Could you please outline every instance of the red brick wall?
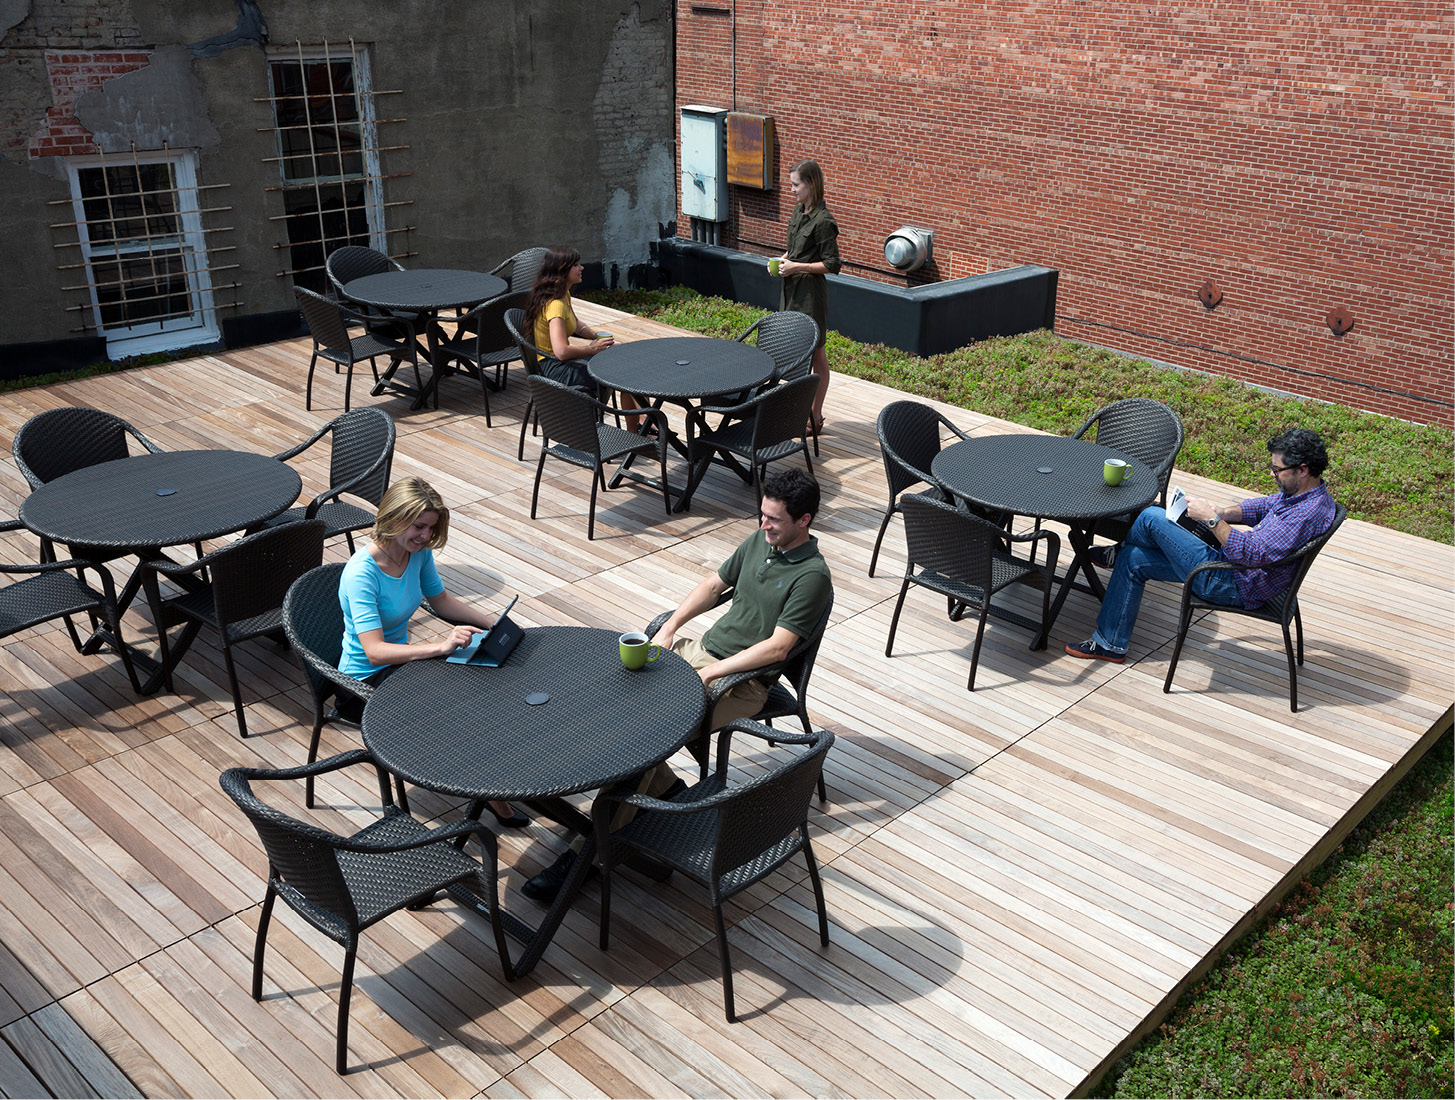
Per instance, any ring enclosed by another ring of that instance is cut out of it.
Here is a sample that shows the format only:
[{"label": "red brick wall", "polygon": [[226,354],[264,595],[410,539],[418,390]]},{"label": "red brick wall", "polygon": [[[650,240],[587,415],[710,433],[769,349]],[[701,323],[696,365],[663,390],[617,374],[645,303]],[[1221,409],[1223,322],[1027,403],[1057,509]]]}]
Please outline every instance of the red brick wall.
[{"label": "red brick wall", "polygon": [[47,110],[45,124],[29,141],[28,153],[31,157],[85,155],[98,152],[91,136],[74,117],[73,110],[76,99],[83,94],[95,91],[112,78],[144,67],[149,63],[150,53],[143,50],[108,51],[71,51],[49,50],[45,55],[53,103]]},{"label": "red brick wall", "polygon": [[[729,244],[752,250],[780,249],[791,203],[785,180],[792,161],[810,155],[823,164],[848,272],[892,279],[880,253],[884,236],[905,222],[934,229],[937,272],[946,279],[1030,262],[1060,269],[1057,332],[1151,358],[1418,421],[1455,422],[1455,331],[1452,160],[1452,17],[1444,4],[1363,0],[1333,6],[1301,0],[1235,0],[1216,6],[1022,0],[678,0],[677,99],[775,116],[781,189],[767,193],[732,188]],[[1353,315],[1353,330],[1335,337],[1324,318],[1337,305]],[[1222,288],[1223,304],[1208,311],[1195,294],[1207,278]]]}]

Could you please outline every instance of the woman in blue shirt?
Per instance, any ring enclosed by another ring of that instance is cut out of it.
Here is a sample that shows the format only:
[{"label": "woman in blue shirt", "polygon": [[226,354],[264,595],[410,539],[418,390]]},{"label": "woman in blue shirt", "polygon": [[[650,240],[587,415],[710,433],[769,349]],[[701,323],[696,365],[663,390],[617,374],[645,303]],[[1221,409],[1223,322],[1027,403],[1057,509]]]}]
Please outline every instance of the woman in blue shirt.
[{"label": "woman in blue shirt", "polygon": [[[487,629],[493,624],[484,612],[446,593],[434,562],[433,550],[447,544],[449,513],[438,493],[420,477],[406,477],[390,485],[379,505],[372,540],[353,555],[343,570],[338,594],[345,624],[339,670],[366,683],[377,684],[395,667],[410,661],[447,656],[470,642],[477,629]],[[442,640],[427,642],[409,642],[409,620],[425,598],[439,616],[455,624]],[[490,809],[503,826],[522,827],[530,822],[507,803],[490,803]]]}]

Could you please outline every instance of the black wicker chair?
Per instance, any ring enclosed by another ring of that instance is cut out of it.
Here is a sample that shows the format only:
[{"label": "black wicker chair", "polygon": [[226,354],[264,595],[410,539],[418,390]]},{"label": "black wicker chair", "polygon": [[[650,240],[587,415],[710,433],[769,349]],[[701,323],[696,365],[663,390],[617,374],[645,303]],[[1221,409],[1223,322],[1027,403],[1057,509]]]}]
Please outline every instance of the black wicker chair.
[{"label": "black wicker chair", "polygon": [[[594,539],[594,521],[598,488],[606,489],[604,465],[635,455],[655,457],[659,468],[660,486],[667,515],[671,516],[672,506],[666,471],[668,429],[665,414],[655,409],[630,409],[630,415],[641,416],[658,428],[656,437],[645,436],[618,426],[624,412],[581,392],[536,374],[527,380],[532,403],[541,425],[542,443],[533,489],[530,516],[535,520],[541,479],[547,455],[593,471],[588,518],[588,540]],[[600,418],[607,413],[615,417],[618,424],[603,423]]]},{"label": "black wicker chair", "polygon": [[506,363],[523,357],[515,336],[505,322],[506,310],[523,310],[528,296],[526,292],[504,294],[480,304],[458,317],[456,330],[438,343],[439,361],[459,365],[452,368],[477,379],[480,384],[487,426],[491,424],[489,391],[492,387],[499,390],[505,387]]},{"label": "black wicker chair", "polygon": [[[140,687],[130,655],[122,636],[113,579],[104,565],[82,559],[31,564],[0,563],[0,573],[31,576],[0,589],[0,639],[42,623],[63,617],[74,648],[80,653],[82,644],[69,615],[84,612],[103,617],[134,690],[140,693]],[[100,580],[100,592],[87,585],[81,577],[84,570],[92,570]],[[17,520],[0,520],[0,532],[21,530],[24,526]]]},{"label": "black wicker chair", "polygon": [[899,400],[886,405],[880,412],[877,423],[877,432],[889,490],[889,500],[875,540],[868,571],[870,577],[874,576],[881,544],[893,515],[900,510],[899,498],[904,491],[920,483],[928,484],[948,501],[950,495],[930,473],[931,464],[941,449],[941,428],[946,429],[958,439],[965,440],[966,434],[930,405],[910,400]]},{"label": "black wicker chair", "polygon": [[105,462],[129,457],[128,435],[148,453],[158,453],[163,450],[128,422],[108,412],[87,407],[67,407],[48,410],[32,417],[14,434],[12,453],[18,468],[32,490],[71,472]]},{"label": "black wicker chair", "polygon": [[[761,678],[772,680],[768,697],[759,712],[752,716],[753,720],[770,724],[774,719],[797,716],[808,734],[813,731],[806,707],[807,688],[832,611],[834,599],[831,589],[827,604],[813,629],[794,644],[782,663],[776,676],[767,676],[769,665],[719,677],[706,686],[708,700],[702,733],[688,747],[700,764],[702,777],[706,776],[710,752],[711,718],[718,701],[732,688],[750,679]],[[655,637],[672,613],[668,611],[657,615],[646,627],[645,634],[650,638]],[[722,606],[732,600],[734,592],[729,589],[719,597],[715,606]],[[827,802],[825,783],[821,775],[817,784],[820,801]]]},{"label": "black wicker chair", "polygon": [[[247,737],[245,715],[232,652],[235,643],[281,631],[281,605],[292,581],[322,562],[325,525],[322,520],[306,520],[269,529],[240,539],[187,564],[161,559],[145,563],[144,579],[160,641],[160,655],[167,691],[174,691],[172,672],[203,625],[219,632],[240,736]],[[181,593],[163,601],[157,578],[166,577],[185,585]],[[180,621],[186,624],[174,648],[168,637],[168,627]]]},{"label": "black wicker chair", "polygon": [[[350,409],[353,368],[356,363],[368,360],[376,383],[379,377],[375,359],[386,354],[393,361],[409,361],[413,366],[417,384],[421,385],[413,326],[407,319],[397,318],[387,326],[379,325],[376,319],[349,310],[327,298],[301,287],[295,287],[295,297],[313,340],[313,348],[307,375],[305,409],[311,409],[311,393],[317,361],[321,357],[347,369],[344,408]],[[367,331],[358,336],[350,336],[347,326],[348,319],[364,323]]]},{"label": "black wicker chair", "polygon": [[329,488],[302,508],[291,508],[269,521],[265,526],[272,527],[305,519],[321,519],[326,523],[325,539],[346,536],[350,552],[354,550],[353,532],[372,528],[376,514],[340,498],[345,494],[370,503],[376,510],[389,483],[396,438],[395,423],[387,412],[374,407],[347,412],[331,420],[305,441],[275,456],[279,461],[286,461],[299,455],[327,435],[331,436]]},{"label": "black wicker chair", "polygon": [[[531,339],[524,334],[525,322],[525,312],[523,308],[511,308],[506,310],[503,319],[507,330],[515,342],[523,366],[529,379],[540,375],[539,359],[546,354],[536,347]],[[522,418],[518,450],[518,460],[523,461],[525,440],[527,428],[534,420],[534,396],[528,398]]]},{"label": "black wicker chair", "polygon": [[[1240,615],[1278,624],[1282,631],[1288,665],[1291,711],[1297,712],[1297,667],[1304,663],[1304,644],[1303,627],[1297,598],[1299,590],[1315,559],[1344,521],[1347,513],[1344,505],[1336,503],[1334,520],[1328,530],[1283,559],[1259,567],[1266,568],[1297,562],[1297,567],[1288,587],[1275,598],[1255,609],[1228,606],[1207,601],[1194,594],[1192,581],[1199,573],[1210,570],[1237,570],[1242,567],[1228,561],[1209,561],[1194,567],[1183,586],[1177,638],[1164,684],[1164,693],[1169,693],[1194,610]],[[1296,650],[1290,628],[1292,622],[1296,632]]]},{"label": "black wicker chair", "polygon": [[[966,608],[980,611],[966,690],[973,691],[984,632],[993,594],[1017,583],[1038,587],[1042,593],[1041,623],[998,608],[997,616],[1037,631],[1030,649],[1045,647],[1050,600],[1060,546],[1059,536],[1050,530],[1013,535],[985,519],[925,494],[913,494],[902,497],[899,505],[905,520],[907,551],[906,570],[891,622],[884,655],[889,658],[906,594],[913,583],[946,596],[952,619],[959,619]],[[1010,555],[1009,544],[1031,543],[1031,560],[1024,560]],[[1035,542],[1047,543],[1047,559],[1044,565],[1035,563]]]},{"label": "black wicker chair", "polygon": [[528,294],[534,285],[548,250],[543,247],[532,247],[519,251],[490,270],[490,274],[503,277],[507,282],[509,294],[521,293]]},{"label": "black wicker chair", "polygon": [[[775,365],[774,374],[764,388],[783,382],[793,381],[810,373],[813,354],[820,335],[817,323],[808,315],[794,311],[783,311],[765,315],[739,335],[736,339],[746,343],[751,335],[757,347],[769,354]],[[812,431],[815,457],[819,455],[818,431]],[[742,401],[752,395],[743,395]]]},{"label": "black wicker chair", "polygon": [[714,453],[744,459],[752,473],[735,466],[746,481],[751,479],[758,502],[762,500],[762,479],[768,464],[802,452],[811,475],[813,471],[812,459],[806,439],[806,428],[819,376],[811,374],[767,389],[745,402],[731,407],[702,407],[697,414],[723,414],[723,422],[716,428],[703,427],[690,441],[688,459],[691,469],[680,507],[686,508],[708,468]]},{"label": "black wicker chair", "polygon": [[328,278],[339,301],[349,301],[343,289],[350,281],[371,275],[404,270],[403,266],[382,252],[369,247],[349,245],[335,249],[327,258],[325,265]]},{"label": "black wicker chair", "polygon": [[[722,907],[726,901],[770,874],[802,851],[814,890],[821,945],[829,945],[828,919],[820,876],[810,841],[807,818],[810,799],[835,736],[827,730],[801,737],[748,721],[736,721],[721,730],[714,773],[667,801],[636,794],[630,783],[599,794],[591,808],[601,867],[600,947],[608,949],[613,868],[636,852],[648,855],[707,887],[714,914],[721,964],[726,1019],[736,1021],[731,962]],[[747,782],[729,783],[728,762],[735,733],[807,748],[778,752],[769,771]],[[609,825],[616,807],[624,802],[640,810],[628,824],[612,832]]]},{"label": "black wicker chair", "polygon": [[[340,721],[357,726],[357,721],[328,706],[330,700],[358,702],[360,711],[372,694],[373,686],[345,674],[337,667],[341,658],[344,620],[338,592],[344,563],[328,563],[310,570],[295,580],[286,593],[281,608],[282,625],[291,647],[302,665],[312,693],[314,712],[308,759],[310,764],[317,758],[324,722]],[[314,806],[314,785],[311,775],[305,783],[305,800],[308,807]],[[407,801],[401,796],[401,804],[407,808]]]},{"label": "black wicker chair", "polygon": [[[1107,404],[1089,417],[1074,434],[1073,438],[1088,439],[1131,455],[1137,462],[1132,476],[1154,478],[1159,486],[1159,503],[1165,507],[1171,473],[1184,440],[1184,428],[1176,412],[1163,403],[1148,398],[1128,398]],[[1096,534],[1119,542],[1124,540],[1137,516],[1128,514],[1097,521]]]},{"label": "black wicker chair", "polygon": [[[391,801],[387,776],[378,772],[383,816],[350,836],[339,835],[296,818],[261,801],[252,791],[252,782],[306,779],[356,764],[377,765],[367,751],[360,749],[300,767],[278,770],[235,768],[222,772],[219,784],[254,825],[269,861],[268,882],[256,936],[251,995],[261,1001],[266,938],[275,901],[280,898],[312,926],[345,948],[340,987],[336,1053],[336,1072],[346,1074],[349,1011],[359,936],[365,929],[402,908],[422,906],[445,888],[490,919],[505,978],[512,981],[515,973],[506,947],[498,900],[498,849],[494,834],[476,821],[463,821],[430,830]],[[489,860],[476,860],[456,846],[474,835]]]}]

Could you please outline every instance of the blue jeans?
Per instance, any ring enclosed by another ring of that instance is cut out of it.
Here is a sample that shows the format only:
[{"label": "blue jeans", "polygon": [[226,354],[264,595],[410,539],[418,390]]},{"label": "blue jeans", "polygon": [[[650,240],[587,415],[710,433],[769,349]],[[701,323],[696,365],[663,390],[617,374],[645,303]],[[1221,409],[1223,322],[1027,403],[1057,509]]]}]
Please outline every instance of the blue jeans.
[{"label": "blue jeans", "polygon": [[[1118,551],[1102,605],[1093,639],[1101,648],[1125,654],[1139,612],[1145,583],[1150,580],[1184,582],[1195,566],[1208,561],[1222,560],[1222,554],[1191,532],[1166,518],[1165,509],[1154,505],[1142,511]],[[1241,599],[1230,571],[1210,570],[1199,574],[1193,583],[1194,592],[1203,599],[1228,606],[1241,606]]]}]

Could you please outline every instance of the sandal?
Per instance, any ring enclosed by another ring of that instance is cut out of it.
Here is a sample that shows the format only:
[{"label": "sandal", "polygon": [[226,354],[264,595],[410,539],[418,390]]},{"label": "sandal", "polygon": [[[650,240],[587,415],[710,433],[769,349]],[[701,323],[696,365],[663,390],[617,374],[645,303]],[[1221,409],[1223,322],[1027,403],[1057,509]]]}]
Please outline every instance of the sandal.
[{"label": "sandal", "polygon": [[811,434],[816,437],[821,434],[824,426],[824,418],[821,416],[815,417],[811,415],[805,430],[805,434]]}]

